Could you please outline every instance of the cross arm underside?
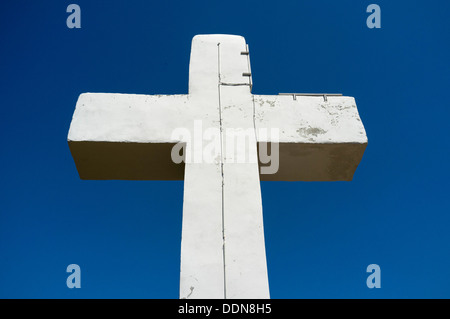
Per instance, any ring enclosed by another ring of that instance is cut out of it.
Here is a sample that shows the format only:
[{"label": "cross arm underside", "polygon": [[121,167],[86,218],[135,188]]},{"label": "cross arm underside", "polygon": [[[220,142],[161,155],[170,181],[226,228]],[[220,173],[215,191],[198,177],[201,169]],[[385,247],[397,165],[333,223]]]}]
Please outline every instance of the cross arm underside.
[{"label": "cross arm underside", "polygon": [[171,148],[180,141],[172,138],[172,134],[177,127],[185,127],[189,124],[185,121],[189,95],[147,95],[125,94],[91,93],[84,93],[79,97],[70,127],[68,137],[69,146],[81,179],[93,179],[108,180],[112,179],[133,180],[178,180],[183,179],[184,171],[184,165],[175,164],[171,159]]},{"label": "cross arm underside", "polygon": [[[261,174],[261,180],[266,181],[350,181],[362,157],[368,142],[365,130],[361,120],[353,97],[327,97],[325,100],[323,96],[297,96],[297,97],[281,95],[253,95],[255,112],[255,126],[257,134],[258,146],[268,143],[277,143],[279,150],[279,170],[274,174]],[[271,134],[272,129],[276,130],[278,134]],[[260,165],[264,165],[260,158]]]}]

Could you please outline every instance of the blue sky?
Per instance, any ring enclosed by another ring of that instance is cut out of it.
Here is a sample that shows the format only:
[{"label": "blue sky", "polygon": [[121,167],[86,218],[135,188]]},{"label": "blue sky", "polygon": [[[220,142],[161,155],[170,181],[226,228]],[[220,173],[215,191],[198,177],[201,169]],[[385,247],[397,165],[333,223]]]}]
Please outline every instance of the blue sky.
[{"label": "blue sky", "polygon": [[[277,94],[281,92],[338,92],[355,97],[370,142],[352,182],[265,182],[261,183],[270,289],[272,298],[450,298],[450,277],[449,128],[450,109],[447,96],[450,78],[448,57],[450,53],[448,14],[450,5],[448,1],[228,1],[18,1],[0,2],[0,145],[0,298],[178,298],[183,182],[129,181],[80,181],[67,144],[67,135],[78,94],[85,92],[156,94],[185,94],[188,88],[188,69],[191,39],[196,34],[221,33],[243,35],[249,43],[255,94]],[[381,6],[382,29],[368,29],[366,8],[371,2]],[[66,8],[71,2],[81,6],[81,29],[68,29]],[[73,262],[81,267],[81,289],[68,289],[66,267]],[[373,262],[381,267],[381,289],[368,289],[366,267]]]}]

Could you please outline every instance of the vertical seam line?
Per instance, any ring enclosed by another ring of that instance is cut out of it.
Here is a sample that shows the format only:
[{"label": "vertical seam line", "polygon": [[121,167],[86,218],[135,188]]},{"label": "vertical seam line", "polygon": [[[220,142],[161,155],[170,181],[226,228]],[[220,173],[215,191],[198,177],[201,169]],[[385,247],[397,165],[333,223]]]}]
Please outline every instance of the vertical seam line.
[{"label": "vertical seam line", "polygon": [[221,168],[221,174],[222,182],[221,180],[222,201],[221,199],[222,207],[222,238],[223,266],[223,270],[224,292],[224,299],[226,299],[226,278],[225,247],[225,240],[224,219],[225,221],[224,214],[224,172],[223,167],[224,163],[223,150],[223,139],[222,112],[220,92],[221,81],[220,72],[221,72],[220,65],[220,43],[217,44],[218,50],[218,89],[219,109],[219,113],[220,135],[220,142],[221,164],[220,162]]}]

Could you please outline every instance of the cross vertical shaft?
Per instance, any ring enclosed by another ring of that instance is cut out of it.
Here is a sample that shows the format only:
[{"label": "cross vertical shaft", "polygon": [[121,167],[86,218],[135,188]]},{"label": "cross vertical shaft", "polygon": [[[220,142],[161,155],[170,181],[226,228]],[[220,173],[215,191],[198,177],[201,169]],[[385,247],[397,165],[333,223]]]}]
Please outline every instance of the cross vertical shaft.
[{"label": "cross vertical shaft", "polygon": [[[249,72],[247,56],[240,54],[247,49],[243,37],[228,36],[199,36],[193,39],[190,68],[189,94],[192,98],[191,102],[204,111],[200,120],[203,126],[219,128],[220,136],[220,153],[215,163],[186,163],[181,260],[180,298],[268,298],[269,295],[262,220],[262,209],[256,148],[256,137],[253,122],[253,103],[249,85],[249,78],[242,75]],[[247,143],[253,147],[238,148],[236,136],[228,134],[230,132],[246,132]],[[199,145],[187,145],[186,157],[194,158],[195,154],[189,154]],[[242,156],[246,160],[241,163],[235,163]]]}]

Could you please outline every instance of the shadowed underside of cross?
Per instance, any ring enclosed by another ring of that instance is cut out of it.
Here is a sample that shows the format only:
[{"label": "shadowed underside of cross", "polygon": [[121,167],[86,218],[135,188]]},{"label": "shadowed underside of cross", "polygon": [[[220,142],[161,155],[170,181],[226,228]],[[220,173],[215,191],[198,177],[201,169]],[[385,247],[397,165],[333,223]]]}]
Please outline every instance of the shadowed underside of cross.
[{"label": "shadowed underside of cross", "polygon": [[[86,93],[79,96],[68,135],[69,146],[81,179],[172,180],[184,179],[183,224],[181,250],[180,298],[269,298],[269,290],[264,240],[260,180],[277,181],[330,181],[351,180],[367,146],[367,137],[353,97],[317,96],[251,95],[252,81],[248,48],[243,37],[227,35],[198,35],[192,41],[189,77],[189,95],[150,95]],[[175,138],[173,132],[181,127],[195,133],[195,121],[201,121],[203,127],[216,128],[220,134],[220,149],[214,162],[190,162],[175,164],[171,157],[171,151],[177,143],[185,143],[185,158],[198,147],[191,139]],[[226,130],[238,128],[250,132],[247,136],[249,144],[261,146],[275,143],[279,152],[279,168],[272,174],[260,174],[264,164],[256,150],[246,147],[248,161],[244,163],[227,161],[229,141],[224,136]],[[278,134],[276,140],[268,134],[258,134],[260,128],[277,129]]]}]

